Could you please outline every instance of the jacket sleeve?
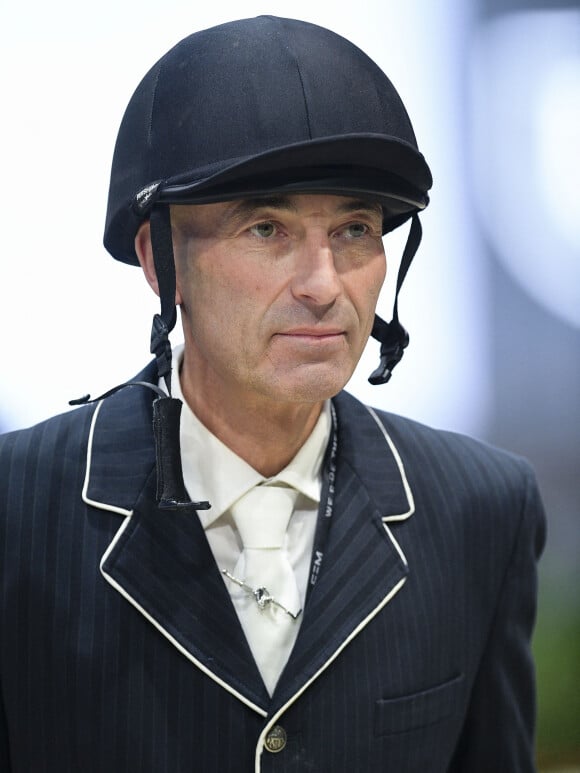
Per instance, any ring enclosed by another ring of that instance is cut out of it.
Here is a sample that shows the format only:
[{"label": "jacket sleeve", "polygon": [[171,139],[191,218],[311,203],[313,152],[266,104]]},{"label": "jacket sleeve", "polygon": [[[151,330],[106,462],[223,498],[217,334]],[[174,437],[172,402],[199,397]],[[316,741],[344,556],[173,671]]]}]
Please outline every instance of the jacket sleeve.
[{"label": "jacket sleeve", "polygon": [[10,773],[11,769],[9,752],[8,737],[8,733],[4,706],[0,695],[0,770],[3,773]]},{"label": "jacket sleeve", "polygon": [[[11,769],[9,753],[8,732],[5,707],[3,697],[3,687],[0,666],[0,771],[3,773],[10,773]],[[6,550],[4,542],[4,524],[3,520],[5,516],[3,508],[4,499],[3,484],[8,476],[4,474],[0,479],[0,554]],[[0,469],[6,471],[8,467],[1,455],[3,448],[3,438],[0,436]],[[0,566],[0,587],[4,585],[3,566]],[[0,641],[0,652],[4,644]],[[0,616],[3,616],[3,612],[0,608]]]},{"label": "jacket sleeve", "polygon": [[535,676],[530,644],[536,613],[537,585],[537,562],[545,543],[545,516],[533,474],[526,464],[524,492],[520,520],[509,563],[498,598],[494,618],[473,687],[466,722],[449,773],[488,773],[493,770],[514,773],[530,773],[536,770],[534,740],[535,712]]}]

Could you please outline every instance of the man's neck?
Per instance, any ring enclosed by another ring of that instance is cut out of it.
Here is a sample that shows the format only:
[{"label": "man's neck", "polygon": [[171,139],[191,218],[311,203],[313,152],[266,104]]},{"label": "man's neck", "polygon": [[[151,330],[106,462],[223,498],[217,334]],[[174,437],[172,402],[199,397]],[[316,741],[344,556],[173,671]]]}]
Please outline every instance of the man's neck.
[{"label": "man's neck", "polygon": [[323,403],[277,403],[257,398],[244,400],[237,396],[235,400],[228,400],[212,391],[196,388],[188,377],[188,373],[185,369],[180,376],[183,395],[188,405],[202,423],[229,448],[265,477],[272,477],[281,471],[294,457],[310,435],[320,415]]}]

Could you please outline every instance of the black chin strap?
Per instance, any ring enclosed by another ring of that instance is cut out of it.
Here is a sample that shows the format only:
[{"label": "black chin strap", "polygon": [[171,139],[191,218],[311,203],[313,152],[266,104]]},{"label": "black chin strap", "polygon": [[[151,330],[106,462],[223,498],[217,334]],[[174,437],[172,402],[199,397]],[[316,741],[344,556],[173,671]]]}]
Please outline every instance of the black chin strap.
[{"label": "black chin strap", "polygon": [[379,365],[367,380],[372,384],[377,385],[387,383],[391,377],[393,369],[401,359],[409,342],[409,335],[399,321],[398,312],[398,295],[412,261],[421,241],[422,231],[419,217],[415,213],[412,217],[410,231],[402,257],[397,279],[393,315],[391,322],[387,323],[376,314],[371,335],[381,343]]},{"label": "black chin strap", "polygon": [[153,208],[150,217],[150,228],[153,256],[159,291],[161,307],[161,314],[156,314],[153,319],[150,352],[156,356],[159,377],[164,379],[169,397],[171,393],[171,375],[172,365],[171,346],[168,337],[176,322],[175,294],[176,284],[170,213],[169,205],[161,205]]},{"label": "black chin strap", "polygon": [[157,497],[160,508],[173,509],[193,507],[197,509],[208,509],[210,505],[208,501],[192,502],[186,490],[183,478],[180,445],[180,419],[182,404],[180,400],[171,397],[172,354],[169,335],[176,322],[175,293],[176,289],[175,268],[169,206],[161,205],[153,208],[150,217],[151,239],[155,269],[158,283],[161,306],[161,314],[154,315],[151,336],[151,353],[155,355],[159,377],[164,379],[168,394],[155,400],[153,404],[153,426],[155,439],[157,470]]}]

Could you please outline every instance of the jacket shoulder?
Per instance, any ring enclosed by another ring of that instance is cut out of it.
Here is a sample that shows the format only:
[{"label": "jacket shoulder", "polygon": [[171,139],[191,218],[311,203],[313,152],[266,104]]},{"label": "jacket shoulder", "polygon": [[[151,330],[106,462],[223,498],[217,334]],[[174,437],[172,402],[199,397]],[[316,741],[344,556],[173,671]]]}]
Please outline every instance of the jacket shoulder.
[{"label": "jacket shoulder", "polygon": [[[6,481],[20,469],[25,469],[28,481],[34,480],[29,476],[40,469],[63,470],[81,460],[84,466],[93,417],[101,401],[96,401],[52,417],[29,428],[14,431],[0,436],[0,470],[10,472],[2,475],[2,482]],[[106,416],[105,427],[113,429],[129,415],[137,415],[139,419],[144,410],[147,415],[147,400],[138,401],[134,398],[137,393],[129,389],[121,389],[106,400],[106,410],[101,412],[101,416]],[[154,360],[126,384],[137,382],[153,382],[156,378]],[[135,408],[142,405],[146,406],[141,410]]]},{"label": "jacket shoulder", "polygon": [[393,439],[397,439],[398,443],[408,451],[421,449],[424,454],[438,457],[442,460],[447,458],[455,464],[486,464],[513,471],[526,469],[531,470],[530,462],[522,456],[493,445],[483,440],[453,431],[434,428],[411,419],[384,411],[370,408]]},{"label": "jacket shoulder", "polygon": [[[338,398],[339,416],[344,418],[346,443],[354,449],[352,454],[363,459],[380,459],[387,448],[399,459],[401,468],[416,497],[448,509],[452,507],[460,511],[474,511],[480,506],[488,512],[519,512],[523,502],[529,498],[535,501],[539,499],[534,472],[529,462],[521,456],[494,446],[481,440],[458,433],[434,428],[405,417],[366,406],[344,391]],[[378,467],[373,460],[373,468]]]},{"label": "jacket shoulder", "polygon": [[471,514],[474,519],[484,518],[490,525],[495,522],[505,528],[509,521],[516,530],[526,512],[541,526],[545,517],[534,470],[528,459],[478,439],[455,432],[433,428],[412,420],[382,411],[373,411],[398,450],[412,486],[418,497]]},{"label": "jacket shoulder", "polygon": [[96,406],[88,405],[50,418],[29,428],[14,431],[0,436],[0,468],[3,472],[1,477],[0,492],[6,485],[11,492],[40,485],[46,486],[46,477],[54,475],[58,469],[61,475],[67,468],[76,467],[84,461],[91,420]]}]

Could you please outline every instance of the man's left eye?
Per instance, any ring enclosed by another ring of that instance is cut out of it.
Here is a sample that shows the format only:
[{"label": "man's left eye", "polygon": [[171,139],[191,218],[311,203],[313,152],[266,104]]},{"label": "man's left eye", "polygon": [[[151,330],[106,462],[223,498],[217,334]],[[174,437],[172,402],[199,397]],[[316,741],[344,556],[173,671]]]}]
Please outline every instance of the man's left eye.
[{"label": "man's left eye", "polygon": [[268,238],[272,236],[276,233],[276,228],[275,224],[271,222],[265,221],[266,222],[259,223],[255,225],[250,228],[250,232],[257,236],[261,238]]},{"label": "man's left eye", "polygon": [[369,229],[365,224],[361,223],[354,223],[347,226],[346,230],[348,235],[352,237],[357,238],[363,236],[367,234]]}]

